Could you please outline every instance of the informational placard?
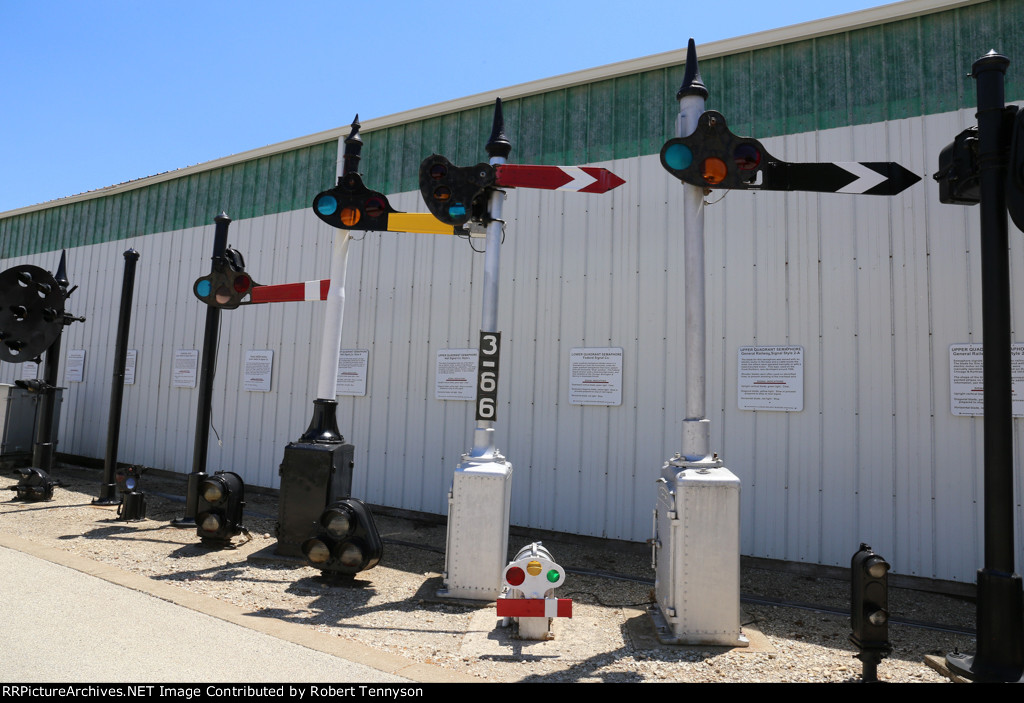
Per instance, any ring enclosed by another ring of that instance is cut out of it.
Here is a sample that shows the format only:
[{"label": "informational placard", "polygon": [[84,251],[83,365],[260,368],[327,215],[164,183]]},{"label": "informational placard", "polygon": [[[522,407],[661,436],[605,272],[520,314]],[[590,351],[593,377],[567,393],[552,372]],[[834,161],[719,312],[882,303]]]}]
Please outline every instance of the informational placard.
[{"label": "informational placard", "polygon": [[798,412],[803,410],[803,348],[799,346],[745,346],[738,349],[738,408],[744,410],[788,411]]},{"label": "informational placard", "polygon": [[138,355],[138,351],[134,349],[126,350],[126,355],[123,385],[135,385],[135,375]]},{"label": "informational placard", "polygon": [[[949,353],[950,383],[950,406],[952,414],[958,416],[984,416],[983,381],[983,344],[951,344]],[[1024,344],[1011,344],[1011,367],[1012,413],[1013,417],[1024,417]]]},{"label": "informational placard", "polygon": [[24,362],[22,370],[22,379],[37,379],[39,372],[39,364],[35,362]]},{"label": "informational placard", "polygon": [[83,382],[85,365],[86,350],[82,349],[69,349],[66,362],[65,379],[68,382]]},{"label": "informational placard", "polygon": [[361,396],[366,396],[369,350],[350,350],[340,349],[338,368],[336,380],[336,395]]},{"label": "informational placard", "polygon": [[479,353],[477,349],[443,349],[437,351],[435,369],[435,399],[442,400],[474,400],[476,396],[476,382],[478,370]]},{"label": "informational placard", "polygon": [[195,388],[197,384],[197,376],[199,352],[194,349],[175,349],[173,359],[172,382],[172,387],[177,388]]},{"label": "informational placard", "polygon": [[271,388],[273,357],[273,350],[246,350],[243,372],[243,386],[245,391],[269,392]]},{"label": "informational placard", "polygon": [[623,366],[623,348],[572,348],[570,352],[569,397],[570,404],[586,405],[619,406],[622,401]]}]

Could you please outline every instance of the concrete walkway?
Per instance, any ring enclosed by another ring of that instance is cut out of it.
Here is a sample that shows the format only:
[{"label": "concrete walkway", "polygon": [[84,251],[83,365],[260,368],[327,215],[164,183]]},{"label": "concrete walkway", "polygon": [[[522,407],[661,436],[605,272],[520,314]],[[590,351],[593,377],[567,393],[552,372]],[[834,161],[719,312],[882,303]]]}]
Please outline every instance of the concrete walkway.
[{"label": "concrete walkway", "polygon": [[389,683],[469,681],[467,676],[411,661],[289,623],[245,614],[241,608],[76,555],[47,548],[0,533],[0,619],[5,647],[0,662],[0,682],[244,682]]}]

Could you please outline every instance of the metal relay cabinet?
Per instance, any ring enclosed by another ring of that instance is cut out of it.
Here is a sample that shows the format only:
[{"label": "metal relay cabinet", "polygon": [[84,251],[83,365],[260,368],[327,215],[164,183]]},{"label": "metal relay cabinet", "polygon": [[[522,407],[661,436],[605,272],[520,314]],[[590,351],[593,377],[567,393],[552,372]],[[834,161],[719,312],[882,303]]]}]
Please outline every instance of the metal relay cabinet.
[{"label": "metal relay cabinet", "polygon": [[[37,412],[40,395],[10,384],[0,384],[0,461],[7,464],[13,464],[30,457],[33,451],[37,426]],[[62,393],[63,389],[57,388],[53,427],[54,436],[59,436],[60,404],[63,400]]]},{"label": "metal relay cabinet", "polygon": [[668,462],[658,481],[654,544],[657,606],[652,611],[659,639],[666,643],[746,646],[748,642],[741,632],[739,590],[739,510],[740,480],[725,467],[681,469]]}]

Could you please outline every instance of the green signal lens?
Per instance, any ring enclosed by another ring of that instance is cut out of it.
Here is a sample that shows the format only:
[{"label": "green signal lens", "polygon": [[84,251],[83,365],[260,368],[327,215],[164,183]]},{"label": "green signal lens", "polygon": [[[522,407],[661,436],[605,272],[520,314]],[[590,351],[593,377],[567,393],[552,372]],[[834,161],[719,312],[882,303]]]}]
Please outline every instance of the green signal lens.
[{"label": "green signal lens", "polygon": [[668,166],[674,170],[683,170],[689,167],[693,161],[693,154],[689,147],[683,144],[677,143],[667,148],[664,155],[665,161]]},{"label": "green signal lens", "polygon": [[547,580],[551,583],[555,583],[559,580],[561,576],[559,572],[554,569],[550,569],[546,575]]},{"label": "green signal lens", "polygon": [[316,206],[318,211],[325,216],[329,216],[336,212],[338,205],[337,199],[333,196],[329,195],[325,195],[319,199]]}]

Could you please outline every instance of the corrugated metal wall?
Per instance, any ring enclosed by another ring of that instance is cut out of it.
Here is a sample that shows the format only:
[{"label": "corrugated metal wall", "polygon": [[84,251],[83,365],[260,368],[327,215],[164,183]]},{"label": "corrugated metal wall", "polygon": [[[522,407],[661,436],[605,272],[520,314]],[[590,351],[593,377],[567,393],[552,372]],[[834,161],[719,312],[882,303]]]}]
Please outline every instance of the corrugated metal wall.
[{"label": "corrugated metal wall", "polygon": [[[948,345],[981,340],[977,211],[938,203],[936,186],[929,178],[896,198],[733,192],[707,209],[711,445],[742,480],[744,554],[844,566],[860,541],[868,541],[902,573],[972,582],[981,560],[981,420],[954,416],[949,411]],[[605,197],[513,190],[506,203],[499,325],[504,334],[497,444],[514,464],[512,518],[515,524],[634,540],[649,537],[657,470],[679,446],[683,405],[682,245],[679,188],[652,155],[671,133],[680,70],[665,69],[513,101],[506,113],[516,162],[602,162],[628,181]],[[81,243],[68,253],[71,281],[80,285],[68,308],[90,320],[68,328],[63,349],[87,349],[86,380],[65,391],[60,451],[103,456],[121,266],[128,244],[141,250],[131,346],[139,350],[138,382],[126,389],[120,459],[185,472],[191,468],[197,390],[170,388],[174,349],[201,349],[204,308],[186,292],[207,269],[218,190],[236,178],[218,171],[190,185],[168,185],[162,197],[146,193],[96,201],[72,217],[65,205],[0,221],[5,268],[27,260],[53,270],[59,245]],[[924,70],[944,36],[973,58],[971,43],[1024,35],[1022,0],[1001,0],[871,29],[701,63],[706,83],[723,94],[734,131],[758,135],[772,152],[791,161],[893,159],[924,175],[934,171],[937,153],[973,119],[962,66],[933,100],[928,89],[951,69]],[[356,494],[376,503],[443,514],[452,471],[471,442],[471,402],[434,400],[434,362],[437,349],[475,347],[480,318],[482,257],[457,238],[373,232],[352,246],[343,346],[370,350],[367,396],[339,399],[341,430],[357,446]],[[314,393],[322,304],[290,303],[224,313],[215,396],[211,469],[235,469],[253,484],[275,486],[284,445],[305,430]],[[254,176],[264,195],[237,202],[230,238],[262,284],[326,277],[333,234],[305,206],[315,192],[332,181],[335,144],[315,148],[305,168]],[[368,133],[363,170],[370,187],[403,192],[391,200],[399,210],[423,210],[418,196],[406,184],[424,152],[444,153],[461,164],[483,160],[490,107]],[[736,349],[751,344],[790,344],[804,347],[804,411],[796,413],[740,411],[737,406]],[[617,407],[582,407],[568,404],[569,349],[583,346],[624,348],[623,403]],[[749,68],[765,78],[787,74],[787,87],[813,75],[814,95],[785,94],[748,128],[737,79]],[[274,349],[274,383],[270,394],[242,391],[242,361],[248,349]],[[185,191],[197,203],[188,219],[172,213]],[[1024,250],[1011,236],[1013,275],[1024,270]],[[807,57],[837,68],[834,74],[800,66]],[[1014,327],[1024,314],[1024,294],[1014,291]],[[885,70],[859,80],[872,64],[863,55],[879,59]],[[0,380],[18,378],[21,367],[4,364]],[[1016,499],[1020,506],[1020,443],[1018,438]],[[238,186],[220,193],[247,193],[243,174]],[[884,87],[869,102],[864,85]],[[895,51],[903,37],[914,50]],[[1020,98],[1022,81],[1007,87]]]}]

